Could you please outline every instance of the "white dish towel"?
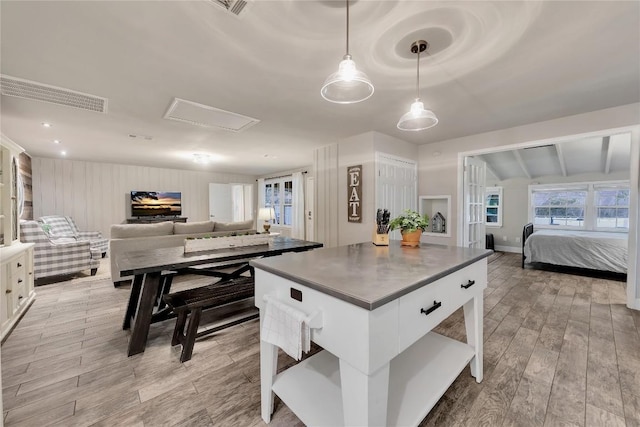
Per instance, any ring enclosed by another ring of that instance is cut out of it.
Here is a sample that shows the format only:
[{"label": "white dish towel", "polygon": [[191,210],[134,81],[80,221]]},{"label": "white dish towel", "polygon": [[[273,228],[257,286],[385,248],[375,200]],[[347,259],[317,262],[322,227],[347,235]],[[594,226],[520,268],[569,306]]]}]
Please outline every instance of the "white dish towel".
[{"label": "white dish towel", "polygon": [[310,328],[306,321],[306,313],[289,306],[270,295],[264,295],[265,307],[265,312],[262,320],[261,339],[279,347],[289,355],[295,359],[300,360],[302,356],[302,352],[308,352],[310,349]]}]

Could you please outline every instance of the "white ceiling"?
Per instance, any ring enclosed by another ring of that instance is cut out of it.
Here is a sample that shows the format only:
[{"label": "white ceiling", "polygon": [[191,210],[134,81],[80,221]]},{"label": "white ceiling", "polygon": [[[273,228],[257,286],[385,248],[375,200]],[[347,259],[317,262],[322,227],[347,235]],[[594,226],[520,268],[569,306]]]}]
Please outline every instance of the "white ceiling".
[{"label": "white ceiling", "polygon": [[630,158],[631,138],[629,133],[625,133],[603,137],[583,138],[559,143],[526,148],[515,150],[502,151],[476,156],[487,163],[488,178],[500,181],[516,178],[523,178],[532,179],[549,176],[564,177],[573,177],[588,174],[607,174],[630,171]]},{"label": "white ceiling", "polygon": [[[323,100],[318,92],[325,78],[334,71],[345,52],[345,14],[344,1],[252,1],[238,18],[209,1],[1,1],[1,74],[108,98],[108,112],[104,114],[5,96],[1,100],[2,132],[26,149],[31,156],[59,157],[61,149],[72,159],[261,175],[312,164],[312,149],[364,132],[376,131],[417,144],[421,144],[562,117],[640,101],[640,1],[471,1],[356,1],[351,6],[351,53],[359,68],[368,73],[376,88],[371,99],[354,105],[336,105]],[[162,118],[175,97],[259,119],[258,123],[239,133],[201,127]],[[410,43],[422,37],[431,43],[430,54],[421,60],[421,95],[425,105],[437,114],[441,123],[429,130],[413,133],[397,131],[396,123],[415,97],[416,59],[409,54]],[[205,166],[192,163],[188,157],[194,152],[210,154],[219,160]],[[45,120],[54,124],[50,130],[40,126]]]}]

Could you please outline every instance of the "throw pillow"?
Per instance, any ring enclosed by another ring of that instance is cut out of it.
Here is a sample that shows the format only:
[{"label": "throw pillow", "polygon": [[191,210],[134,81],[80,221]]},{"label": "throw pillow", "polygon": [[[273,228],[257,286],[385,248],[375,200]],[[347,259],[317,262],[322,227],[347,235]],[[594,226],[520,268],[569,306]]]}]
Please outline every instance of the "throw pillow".
[{"label": "throw pillow", "polygon": [[170,221],[150,224],[115,224],[111,226],[111,238],[123,238],[144,237],[168,235],[172,235],[173,231],[174,223]]},{"label": "throw pillow", "polygon": [[215,222],[214,231],[227,231],[246,230],[254,228],[253,224],[253,220],[246,220],[248,221],[233,222],[227,223]]},{"label": "throw pillow", "polygon": [[189,234],[202,233],[213,232],[214,228],[214,221],[199,221],[201,222],[181,223],[176,222],[174,225],[174,234]]}]

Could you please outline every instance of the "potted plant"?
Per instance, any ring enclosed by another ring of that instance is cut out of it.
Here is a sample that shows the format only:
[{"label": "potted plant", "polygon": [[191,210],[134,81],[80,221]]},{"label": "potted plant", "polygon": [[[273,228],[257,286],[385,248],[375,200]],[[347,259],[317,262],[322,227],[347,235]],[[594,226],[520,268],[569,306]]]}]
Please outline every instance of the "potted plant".
[{"label": "potted plant", "polygon": [[402,214],[392,220],[389,225],[391,230],[397,229],[401,229],[402,239],[401,245],[408,246],[419,246],[421,233],[426,230],[429,224],[429,219],[427,215],[421,215],[417,212],[407,208]]}]

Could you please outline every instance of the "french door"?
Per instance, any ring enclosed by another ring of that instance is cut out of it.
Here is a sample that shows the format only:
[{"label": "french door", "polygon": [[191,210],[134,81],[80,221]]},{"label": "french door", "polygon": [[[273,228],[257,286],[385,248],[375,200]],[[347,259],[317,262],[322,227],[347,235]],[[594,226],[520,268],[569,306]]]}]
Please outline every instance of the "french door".
[{"label": "french door", "polygon": [[485,248],[485,210],[484,206],[486,173],[486,162],[472,157],[465,157],[464,164],[463,201],[464,217],[464,227],[463,246],[473,248]]}]

